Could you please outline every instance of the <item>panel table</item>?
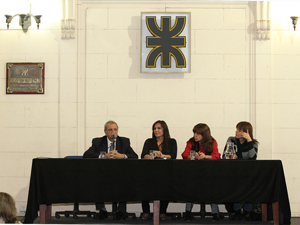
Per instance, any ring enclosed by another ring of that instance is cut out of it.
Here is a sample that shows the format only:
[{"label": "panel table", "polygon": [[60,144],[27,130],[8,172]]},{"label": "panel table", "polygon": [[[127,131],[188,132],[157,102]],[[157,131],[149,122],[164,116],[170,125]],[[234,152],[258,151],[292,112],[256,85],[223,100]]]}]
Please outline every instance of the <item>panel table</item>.
[{"label": "panel table", "polygon": [[156,200],[187,201],[211,203],[242,202],[251,202],[272,203],[275,210],[274,224],[279,224],[278,212],[280,212],[280,220],[285,224],[290,224],[291,212],[282,164],[280,160],[218,160],[214,161],[206,160],[197,161],[183,160],[161,160],[129,159],[125,160],[103,159],[33,159],[25,220],[25,223],[32,223],[37,216],[40,209],[41,221],[45,223],[45,219],[51,217],[51,204],[60,203],[72,203],[77,202],[82,203],[127,201]]}]

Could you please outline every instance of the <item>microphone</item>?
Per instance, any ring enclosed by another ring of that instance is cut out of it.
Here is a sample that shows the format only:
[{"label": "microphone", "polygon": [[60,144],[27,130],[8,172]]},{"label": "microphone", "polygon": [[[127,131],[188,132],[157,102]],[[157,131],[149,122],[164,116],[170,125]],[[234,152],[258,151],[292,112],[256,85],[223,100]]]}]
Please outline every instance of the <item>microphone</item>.
[{"label": "microphone", "polygon": [[113,133],[112,132],[111,137],[113,140],[114,142],[115,138],[115,134]]}]

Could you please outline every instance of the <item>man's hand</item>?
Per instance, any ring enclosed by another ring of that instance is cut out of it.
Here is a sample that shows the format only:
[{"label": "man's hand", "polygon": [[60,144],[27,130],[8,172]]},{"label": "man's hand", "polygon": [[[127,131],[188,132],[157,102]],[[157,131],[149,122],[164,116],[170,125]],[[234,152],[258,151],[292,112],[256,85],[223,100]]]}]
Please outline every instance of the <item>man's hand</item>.
[{"label": "man's hand", "polygon": [[112,150],[114,151],[111,151],[108,153],[106,155],[107,158],[116,159],[124,159],[125,157],[125,155],[123,154],[118,153],[118,151],[116,150]]}]

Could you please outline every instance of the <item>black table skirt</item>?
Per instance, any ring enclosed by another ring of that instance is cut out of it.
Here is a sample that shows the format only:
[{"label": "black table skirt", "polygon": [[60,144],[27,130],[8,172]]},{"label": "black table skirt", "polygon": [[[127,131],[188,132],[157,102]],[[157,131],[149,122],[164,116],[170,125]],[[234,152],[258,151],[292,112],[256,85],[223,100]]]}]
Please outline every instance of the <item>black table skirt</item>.
[{"label": "black table skirt", "polygon": [[40,204],[69,203],[77,202],[83,203],[123,201],[160,200],[187,201],[213,203],[240,202],[253,202],[270,203],[279,202],[285,224],[290,224],[291,212],[282,164],[280,160],[218,160],[214,161],[204,160],[199,161],[181,160],[161,160],[129,159],[125,160],[101,159],[33,159],[31,175],[25,219],[25,223],[32,223],[37,216]]}]

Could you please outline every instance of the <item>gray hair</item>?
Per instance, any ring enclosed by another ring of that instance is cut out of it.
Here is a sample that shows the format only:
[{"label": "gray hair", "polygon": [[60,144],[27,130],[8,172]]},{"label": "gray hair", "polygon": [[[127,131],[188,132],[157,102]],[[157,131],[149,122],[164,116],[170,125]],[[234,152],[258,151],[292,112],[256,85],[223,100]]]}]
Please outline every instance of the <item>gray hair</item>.
[{"label": "gray hair", "polygon": [[110,120],[106,122],[104,126],[104,131],[106,131],[107,125],[110,124],[116,124],[118,129],[118,124],[114,121],[112,120]]}]

